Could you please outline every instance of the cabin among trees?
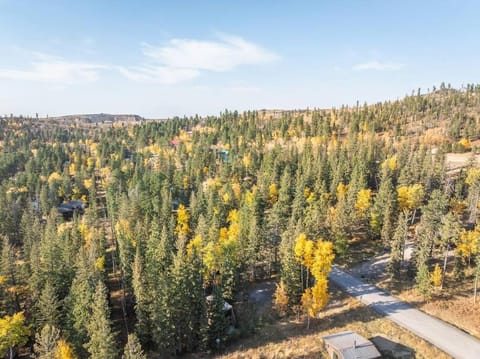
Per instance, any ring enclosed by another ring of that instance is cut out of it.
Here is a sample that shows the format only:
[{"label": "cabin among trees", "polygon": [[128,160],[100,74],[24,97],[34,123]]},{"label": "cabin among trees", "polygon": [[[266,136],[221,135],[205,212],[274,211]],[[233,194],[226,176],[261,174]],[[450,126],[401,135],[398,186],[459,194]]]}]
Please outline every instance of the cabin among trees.
[{"label": "cabin among trees", "polygon": [[58,205],[57,209],[60,214],[62,215],[65,220],[68,220],[73,218],[74,214],[84,214],[85,210],[85,205],[83,201],[76,200],[65,203],[62,203]]}]

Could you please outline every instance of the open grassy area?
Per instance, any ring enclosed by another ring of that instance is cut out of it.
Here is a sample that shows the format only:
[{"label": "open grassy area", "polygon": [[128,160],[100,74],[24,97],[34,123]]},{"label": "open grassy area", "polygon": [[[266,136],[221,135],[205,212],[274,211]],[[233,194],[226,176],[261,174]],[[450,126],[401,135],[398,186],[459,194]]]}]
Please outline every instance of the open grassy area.
[{"label": "open grassy area", "polygon": [[414,350],[417,358],[432,358],[441,359],[450,357],[438,349],[381,316],[359,302],[347,296],[336,288],[332,288],[332,297],[328,306],[319,318],[312,321],[311,328],[307,330],[304,320],[297,321],[295,316],[272,321],[259,327],[255,335],[231,344],[224,352],[211,357],[224,359],[257,358],[323,358],[326,354],[322,346],[322,336],[346,330],[352,330],[367,338],[379,335],[409,347]]}]

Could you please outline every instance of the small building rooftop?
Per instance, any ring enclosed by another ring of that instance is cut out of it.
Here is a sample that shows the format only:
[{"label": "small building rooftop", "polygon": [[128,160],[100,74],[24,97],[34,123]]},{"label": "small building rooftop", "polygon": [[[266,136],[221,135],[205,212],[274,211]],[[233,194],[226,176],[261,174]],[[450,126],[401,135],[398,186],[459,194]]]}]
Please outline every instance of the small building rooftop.
[{"label": "small building rooftop", "polygon": [[323,337],[325,347],[332,358],[347,359],[372,359],[381,357],[380,353],[371,341],[351,331],[346,331]]}]

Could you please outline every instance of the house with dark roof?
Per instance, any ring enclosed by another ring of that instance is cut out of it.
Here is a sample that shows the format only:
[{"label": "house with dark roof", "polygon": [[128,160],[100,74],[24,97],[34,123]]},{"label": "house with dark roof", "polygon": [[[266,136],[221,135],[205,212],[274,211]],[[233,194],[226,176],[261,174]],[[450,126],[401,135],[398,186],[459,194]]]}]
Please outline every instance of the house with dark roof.
[{"label": "house with dark roof", "polygon": [[331,359],[370,359],[381,358],[381,355],[373,343],[369,340],[351,331],[346,331],[323,337],[324,345]]},{"label": "house with dark roof", "polygon": [[75,200],[76,201],[71,201],[66,203],[62,203],[57,206],[57,209],[60,214],[67,220],[72,218],[75,214],[84,214],[85,209],[85,205],[83,201]]}]

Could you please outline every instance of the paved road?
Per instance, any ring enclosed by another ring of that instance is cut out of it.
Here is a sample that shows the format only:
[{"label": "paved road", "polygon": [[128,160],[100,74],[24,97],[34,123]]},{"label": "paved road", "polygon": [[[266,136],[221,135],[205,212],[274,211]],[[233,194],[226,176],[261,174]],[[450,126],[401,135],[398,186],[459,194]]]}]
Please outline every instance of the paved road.
[{"label": "paved road", "polygon": [[358,299],[379,313],[384,315],[391,320],[434,345],[448,354],[455,358],[462,359],[480,359],[480,341],[464,332],[438,319],[428,315],[416,309],[372,285],[363,282],[359,280],[339,269],[334,267],[330,275],[330,280],[349,294]]},{"label": "paved road", "polygon": [[[366,281],[375,281],[383,279],[387,276],[387,267],[390,260],[390,253],[383,253],[373,257],[367,261],[357,265],[357,266],[348,269],[348,273],[352,274],[356,277]],[[403,264],[407,265],[412,255],[413,251],[413,243],[408,241],[405,245],[404,254]]]}]

